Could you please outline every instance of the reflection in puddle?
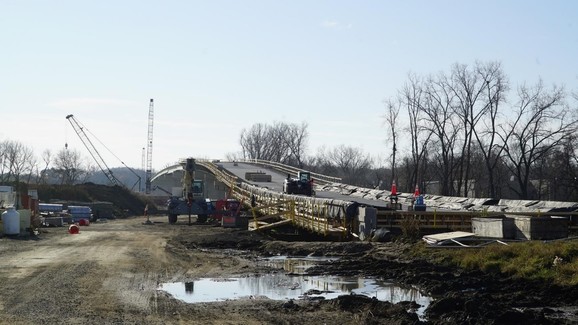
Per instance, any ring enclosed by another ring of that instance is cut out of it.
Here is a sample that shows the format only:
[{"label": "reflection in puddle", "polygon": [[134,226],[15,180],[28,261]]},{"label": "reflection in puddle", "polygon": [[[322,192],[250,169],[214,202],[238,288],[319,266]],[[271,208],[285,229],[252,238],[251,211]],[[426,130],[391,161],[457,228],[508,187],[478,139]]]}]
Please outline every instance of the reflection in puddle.
[{"label": "reflection in puddle", "polygon": [[277,256],[275,257],[268,258],[260,260],[260,264],[266,266],[279,269],[282,269],[291,274],[305,274],[305,272],[308,268],[325,261],[332,261],[337,260],[337,258],[323,257],[297,257]]},{"label": "reflection in puddle", "polygon": [[377,298],[378,300],[396,303],[402,301],[413,301],[422,306],[417,311],[418,315],[422,315],[425,309],[429,304],[432,298],[422,295],[418,290],[411,288],[404,288],[382,281],[371,278],[332,276],[312,276],[302,275],[305,269],[324,259],[314,258],[292,258],[280,257],[261,261],[271,267],[282,268],[290,274],[282,273],[274,273],[244,277],[224,278],[204,278],[188,282],[166,283],[160,285],[159,289],[165,291],[178,299],[188,303],[223,301],[237,299],[255,299],[264,297],[275,300],[324,298],[329,299],[336,298],[340,295],[353,293]]}]

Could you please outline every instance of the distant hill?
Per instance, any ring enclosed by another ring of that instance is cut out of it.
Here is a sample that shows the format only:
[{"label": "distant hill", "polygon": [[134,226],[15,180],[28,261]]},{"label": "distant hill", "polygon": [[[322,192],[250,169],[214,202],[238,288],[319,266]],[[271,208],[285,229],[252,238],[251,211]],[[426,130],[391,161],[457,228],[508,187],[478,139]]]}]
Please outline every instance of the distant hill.
[{"label": "distant hill", "polygon": [[[134,169],[134,173],[125,167],[117,167],[110,169],[113,175],[119,180],[128,188],[134,191],[139,192],[144,192],[145,188],[146,172],[141,169]],[[89,175],[88,181],[95,184],[110,185],[110,182],[106,175],[100,170],[97,170]]]}]

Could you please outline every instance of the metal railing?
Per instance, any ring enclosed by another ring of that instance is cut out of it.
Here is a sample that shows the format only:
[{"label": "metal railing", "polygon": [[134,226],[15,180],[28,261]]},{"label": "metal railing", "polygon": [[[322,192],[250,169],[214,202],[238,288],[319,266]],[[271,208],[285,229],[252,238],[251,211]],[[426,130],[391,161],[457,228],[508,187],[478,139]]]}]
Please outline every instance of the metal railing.
[{"label": "metal railing", "polygon": [[230,188],[230,195],[235,198],[245,203],[253,205],[253,222],[252,226],[255,230],[260,228],[267,229],[276,223],[267,224],[263,221],[268,218],[275,217],[283,219],[285,223],[290,223],[297,227],[305,229],[323,235],[345,238],[351,230],[348,223],[352,218],[349,207],[355,204],[354,202],[286,194],[273,191],[247,183],[238,177],[208,161],[197,161],[198,165],[203,167],[213,174],[221,182]]},{"label": "metal railing", "polygon": [[[318,234],[336,236],[343,239],[356,232],[356,219],[355,210],[357,206],[357,202],[284,194],[248,183],[223,168],[217,167],[214,163],[207,161],[197,161],[197,164],[204,167],[220,181],[230,188],[231,196],[247,204],[254,203],[253,216],[253,227],[265,229],[273,227],[263,221],[269,218],[274,217],[280,218],[285,224],[290,223],[295,226],[309,230]],[[411,219],[419,221],[419,227],[469,231],[472,231],[472,218],[481,217],[497,217],[505,215],[529,216],[533,217],[548,216],[565,216],[571,218],[570,227],[574,226],[578,212],[504,212],[482,211],[453,211],[432,209],[427,211],[379,210],[377,214],[377,228],[402,228],[405,221]]]},{"label": "metal railing", "polygon": [[[268,167],[284,173],[288,173],[294,176],[300,171],[305,171],[302,169],[284,164],[265,160],[255,159],[249,159],[247,160],[239,160],[238,162],[248,163],[255,164]],[[311,175],[314,179],[316,183],[324,184],[333,183],[339,183],[343,180],[340,178],[311,172]]]}]

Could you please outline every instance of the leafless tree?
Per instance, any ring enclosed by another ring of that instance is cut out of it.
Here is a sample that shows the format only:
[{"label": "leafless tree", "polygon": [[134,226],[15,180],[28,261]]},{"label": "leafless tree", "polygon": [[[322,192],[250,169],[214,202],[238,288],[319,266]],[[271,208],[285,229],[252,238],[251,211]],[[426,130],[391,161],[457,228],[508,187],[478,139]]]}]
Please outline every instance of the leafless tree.
[{"label": "leafless tree", "polygon": [[436,163],[435,173],[440,181],[442,195],[454,195],[453,181],[456,162],[455,145],[460,127],[453,112],[453,107],[455,104],[455,95],[448,86],[448,79],[443,73],[437,76],[429,78],[425,86],[425,93],[423,102],[421,109],[425,117],[425,127],[432,135],[432,146],[435,152],[432,156],[432,160]]},{"label": "leafless tree", "polygon": [[337,170],[330,160],[330,155],[329,150],[326,146],[322,146],[316,149],[318,150],[314,156],[307,156],[304,161],[304,165],[310,170],[317,173],[321,174],[334,176],[339,177]]},{"label": "leafless tree", "polygon": [[53,159],[52,154],[53,153],[49,150],[47,149],[42,152],[41,157],[42,160],[44,164],[42,169],[38,174],[37,183],[47,184],[47,179],[48,175],[47,174],[51,163]]},{"label": "leafless tree", "polygon": [[252,126],[249,130],[245,129],[242,130],[240,138],[240,143],[242,150],[244,159],[263,159],[267,132],[267,126],[261,123],[257,123]]},{"label": "leafless tree", "polygon": [[2,182],[13,181],[19,184],[21,176],[32,173],[35,162],[34,154],[32,149],[17,141],[6,140],[2,146]]},{"label": "leafless tree", "polygon": [[303,168],[304,162],[303,162],[307,148],[308,130],[308,125],[306,122],[302,122],[300,125],[294,124],[290,124],[287,129],[287,133],[284,137],[288,147],[291,159],[295,160],[295,164],[300,168]]},{"label": "leafless tree", "polygon": [[565,94],[562,88],[554,87],[549,91],[544,88],[542,81],[539,81],[536,86],[532,87],[521,86],[518,90],[519,101],[517,106],[515,119],[502,128],[500,135],[504,144],[504,152],[507,159],[509,168],[518,187],[511,186],[512,190],[517,193],[520,199],[529,199],[530,177],[532,170],[539,161],[561,145],[576,132],[578,121],[575,116],[571,116],[569,108],[564,103]]},{"label": "leafless tree", "polygon": [[396,173],[396,164],[397,142],[397,137],[398,133],[396,129],[398,126],[399,114],[401,107],[401,101],[389,99],[384,102],[386,111],[385,120],[387,139],[391,141],[392,148],[391,159],[391,182],[395,181]]},{"label": "leafless tree", "polygon": [[237,161],[243,159],[243,153],[241,152],[230,152],[225,155],[225,159],[229,161]]},{"label": "leafless tree", "polygon": [[343,145],[339,145],[328,153],[328,158],[332,165],[336,167],[340,177],[342,177],[344,183],[354,185],[366,185],[366,181],[365,177],[372,165],[372,160],[369,155],[364,153],[362,149]]},{"label": "leafless tree", "polygon": [[87,173],[87,172],[83,165],[81,155],[79,151],[75,150],[65,149],[61,149],[57,154],[54,160],[54,165],[56,170],[59,174],[61,179],[61,184],[72,185],[77,183],[84,179]]},{"label": "leafless tree", "polygon": [[259,123],[255,124],[249,129],[243,129],[240,139],[240,143],[244,159],[260,159],[296,165],[300,167],[303,165],[303,159],[306,148],[308,134],[306,122],[300,125],[277,122],[272,125]]},{"label": "leafless tree", "polygon": [[459,118],[462,124],[461,129],[463,133],[462,144],[462,159],[459,166],[458,191],[458,196],[462,190],[467,192],[470,175],[473,136],[478,123],[488,111],[489,105],[486,101],[485,92],[487,88],[487,77],[485,74],[494,72],[490,62],[489,68],[481,63],[477,62],[475,66],[472,70],[467,65],[461,64],[455,64],[452,69],[451,77],[451,81],[448,85],[451,89],[456,99],[455,112]]},{"label": "leafless tree", "polygon": [[[476,71],[480,77],[484,86],[486,112],[481,120],[481,128],[477,127],[472,130],[478,145],[478,149],[482,156],[488,179],[487,189],[487,193],[491,197],[496,197],[497,191],[497,187],[495,183],[496,169],[498,165],[502,160],[503,147],[499,141],[498,132],[498,126],[500,123],[500,108],[505,100],[505,95],[509,89],[508,82],[499,63],[494,62],[486,65],[478,65]],[[506,143],[510,138],[506,133],[504,140]]]},{"label": "leafless tree", "polygon": [[420,171],[423,175],[425,168],[425,159],[427,155],[427,148],[433,132],[424,127],[424,119],[422,110],[424,97],[424,90],[423,81],[414,74],[409,74],[409,80],[404,86],[400,94],[401,101],[407,110],[409,118],[408,132],[410,136],[411,144],[411,159],[410,164],[405,166],[411,169],[407,178],[406,188],[411,188],[419,182]]},{"label": "leafless tree", "polygon": [[5,141],[0,141],[0,182],[4,182],[5,180],[5,176],[6,176],[9,165],[9,163],[7,157],[8,150],[7,149],[7,142]]}]

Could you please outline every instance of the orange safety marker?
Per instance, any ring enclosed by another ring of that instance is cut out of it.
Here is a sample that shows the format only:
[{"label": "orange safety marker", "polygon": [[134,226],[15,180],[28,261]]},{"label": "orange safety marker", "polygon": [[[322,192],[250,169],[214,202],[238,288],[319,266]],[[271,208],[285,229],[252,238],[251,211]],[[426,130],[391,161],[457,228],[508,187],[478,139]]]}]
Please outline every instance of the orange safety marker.
[{"label": "orange safety marker", "polygon": [[414,193],[414,197],[415,197],[417,198],[420,194],[419,190],[419,186],[417,185],[416,185]]},{"label": "orange safety marker", "polygon": [[68,232],[71,234],[79,234],[79,226],[75,224],[71,224],[69,227]]},{"label": "orange safety marker", "polygon": [[397,193],[397,189],[395,181],[395,179],[392,183],[390,198],[391,203],[394,204],[394,203],[397,204],[398,200]]}]

